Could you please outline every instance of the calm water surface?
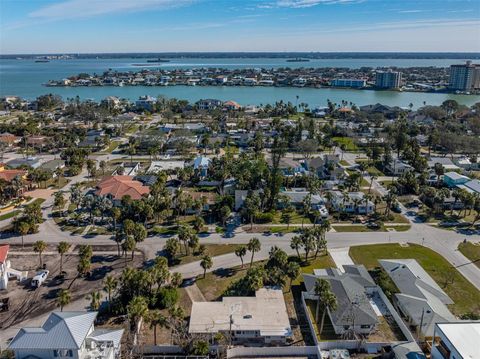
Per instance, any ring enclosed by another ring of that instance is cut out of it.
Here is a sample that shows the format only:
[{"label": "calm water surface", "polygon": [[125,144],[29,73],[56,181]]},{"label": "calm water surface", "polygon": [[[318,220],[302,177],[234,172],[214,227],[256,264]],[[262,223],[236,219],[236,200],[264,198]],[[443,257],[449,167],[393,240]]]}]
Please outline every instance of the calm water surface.
[{"label": "calm water surface", "polygon": [[[83,99],[91,99],[100,100],[110,95],[134,100],[143,95],[174,97],[188,100],[194,102],[202,98],[217,98],[223,100],[231,99],[243,104],[266,104],[281,100],[295,102],[298,95],[300,102],[307,102],[311,107],[325,105],[328,99],[337,103],[345,100],[360,105],[380,103],[405,107],[412,103],[417,107],[422,106],[424,101],[428,104],[437,105],[450,98],[468,106],[480,101],[480,96],[471,96],[447,94],[421,93],[340,89],[283,88],[271,87],[191,87],[183,86],[161,87],[104,87],[48,88],[41,85],[50,80],[60,79],[83,72],[91,74],[100,73],[109,69],[135,71],[142,69],[132,64],[145,63],[146,59],[92,59],[54,60],[47,63],[36,63],[32,60],[8,60],[0,59],[0,96],[15,95],[30,99],[46,93],[55,93],[65,98],[79,96]],[[167,69],[212,67],[233,68],[326,67],[348,67],[352,68],[390,66],[402,67],[425,66],[445,67],[463,61],[456,59],[440,59],[436,60],[422,59],[320,59],[302,63],[289,63],[282,59],[259,58],[255,59],[213,59],[180,58],[172,59],[168,63],[152,64],[147,68],[162,68]]]}]

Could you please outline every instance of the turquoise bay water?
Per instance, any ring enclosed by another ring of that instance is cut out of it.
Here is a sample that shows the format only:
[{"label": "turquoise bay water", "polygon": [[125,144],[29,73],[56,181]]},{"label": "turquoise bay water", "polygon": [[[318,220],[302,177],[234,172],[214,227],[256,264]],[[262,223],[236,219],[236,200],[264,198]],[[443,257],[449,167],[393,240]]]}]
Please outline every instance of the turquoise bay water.
[{"label": "turquoise bay water", "polygon": [[[360,105],[380,103],[405,107],[412,103],[416,107],[422,106],[424,102],[431,105],[437,105],[448,99],[456,99],[460,104],[470,105],[480,101],[480,96],[473,96],[446,94],[339,89],[288,88],[282,87],[193,87],[182,86],[162,87],[83,87],[67,88],[41,86],[49,80],[60,79],[83,72],[94,74],[110,69],[125,71],[137,71],[141,69],[132,64],[145,63],[146,59],[92,59],[54,60],[47,63],[36,63],[32,60],[10,60],[0,59],[0,96],[15,95],[30,99],[46,93],[54,93],[66,98],[78,96],[83,99],[100,100],[110,95],[134,100],[143,95],[174,97],[194,102],[202,98],[217,98],[223,100],[234,100],[242,104],[264,104],[282,100],[294,102],[299,95],[299,102],[309,103],[310,107],[326,105],[327,99],[338,103],[344,100]],[[178,58],[162,64],[153,64],[147,68],[162,68],[167,69],[212,67],[231,68],[326,67],[346,67],[355,68],[364,67],[395,66],[399,67],[430,66],[444,67],[456,63],[462,63],[462,60],[448,59],[431,60],[425,59],[319,59],[304,63],[288,63],[283,59],[260,58],[256,59],[216,59]]]}]

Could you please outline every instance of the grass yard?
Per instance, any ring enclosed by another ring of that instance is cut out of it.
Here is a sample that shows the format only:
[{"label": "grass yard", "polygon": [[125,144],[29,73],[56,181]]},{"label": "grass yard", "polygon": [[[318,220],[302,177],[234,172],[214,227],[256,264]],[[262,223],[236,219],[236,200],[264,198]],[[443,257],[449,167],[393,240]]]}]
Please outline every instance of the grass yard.
[{"label": "grass yard", "polygon": [[378,259],[416,259],[425,270],[450,297],[455,303],[450,308],[454,314],[459,315],[469,312],[480,314],[480,292],[457,271],[450,263],[437,253],[425,247],[411,243],[407,247],[403,247],[398,244],[381,244],[379,245],[368,245],[351,247],[349,254],[353,261],[357,264],[363,264],[370,270],[379,267]]},{"label": "grass yard", "polygon": [[346,149],[344,150],[351,152],[355,152],[359,150],[358,146],[354,143],[353,139],[352,139],[348,137],[332,137],[332,141],[338,143],[339,147],[341,145],[345,145],[346,147]]},{"label": "grass yard", "polygon": [[[222,255],[234,252],[238,248],[242,246],[241,244],[204,244],[206,250],[205,253],[213,257]],[[189,263],[201,260],[202,255],[195,255],[190,252],[190,255],[177,256],[177,260],[176,265]],[[184,255],[184,246],[181,242],[181,250]],[[246,257],[244,257],[244,261],[246,261],[248,256],[248,252]]]},{"label": "grass yard", "polygon": [[16,210],[10,212],[2,215],[0,215],[0,221],[6,220],[14,217],[20,213],[22,211]]},{"label": "grass yard", "polygon": [[[310,224],[312,223],[310,219],[310,218],[304,216],[296,211],[292,211],[291,216],[291,220],[290,224],[301,224],[303,218],[303,223],[306,224]],[[275,213],[273,219],[272,224],[281,224],[281,216],[282,212],[280,211],[275,211]]]},{"label": "grass yard", "polygon": [[462,254],[473,262],[476,266],[480,268],[480,242],[474,243],[469,242],[465,243],[461,243],[458,248],[458,249]]},{"label": "grass yard", "polygon": [[378,176],[376,177],[384,176],[384,173],[374,166],[369,166],[366,170],[369,175],[372,176]]},{"label": "grass yard", "polygon": [[385,230],[392,229],[397,232],[403,232],[407,231],[412,227],[409,225],[401,225],[397,226],[385,226]]},{"label": "grass yard", "polygon": [[345,166],[349,166],[350,164],[345,160],[340,160],[339,163],[340,165]]},{"label": "grass yard", "polygon": [[382,224],[379,229],[371,229],[364,225],[355,225],[341,226],[337,226],[333,225],[332,228],[337,232],[383,232],[386,230],[385,229]]}]

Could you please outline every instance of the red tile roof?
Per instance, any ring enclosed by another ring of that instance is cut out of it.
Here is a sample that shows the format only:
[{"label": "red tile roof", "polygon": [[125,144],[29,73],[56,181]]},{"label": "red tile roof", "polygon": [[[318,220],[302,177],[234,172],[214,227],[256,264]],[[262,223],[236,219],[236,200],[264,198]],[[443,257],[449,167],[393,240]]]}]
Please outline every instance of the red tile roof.
[{"label": "red tile roof", "polygon": [[2,170],[4,171],[0,171],[0,179],[2,179],[8,182],[11,182],[14,178],[18,176],[22,177],[26,175],[27,172],[23,170]]},{"label": "red tile roof", "polygon": [[103,196],[110,195],[113,199],[117,200],[121,200],[124,196],[129,195],[131,198],[136,200],[141,199],[141,197],[150,192],[149,187],[143,185],[141,182],[134,180],[132,176],[110,176],[102,180],[97,186],[96,195]]},{"label": "red tile roof", "polygon": [[0,246],[0,263],[5,263],[6,261],[7,256],[9,249],[9,245],[4,245]]}]

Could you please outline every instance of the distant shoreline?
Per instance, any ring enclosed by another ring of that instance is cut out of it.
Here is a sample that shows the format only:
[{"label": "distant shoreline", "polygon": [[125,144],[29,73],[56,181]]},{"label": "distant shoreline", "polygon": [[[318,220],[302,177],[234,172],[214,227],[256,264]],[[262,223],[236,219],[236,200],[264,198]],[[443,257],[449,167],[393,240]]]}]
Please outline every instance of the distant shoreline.
[{"label": "distant shoreline", "polygon": [[284,59],[299,57],[307,59],[454,59],[463,60],[467,59],[476,60],[480,59],[480,53],[476,52],[465,52],[461,53],[457,52],[146,52],[144,53],[87,53],[77,54],[73,53],[25,54],[6,54],[0,55],[0,59],[33,59],[46,56],[48,57],[67,56],[73,59],[104,59],[127,58],[136,58],[140,59],[153,57],[170,58],[280,58]]}]

